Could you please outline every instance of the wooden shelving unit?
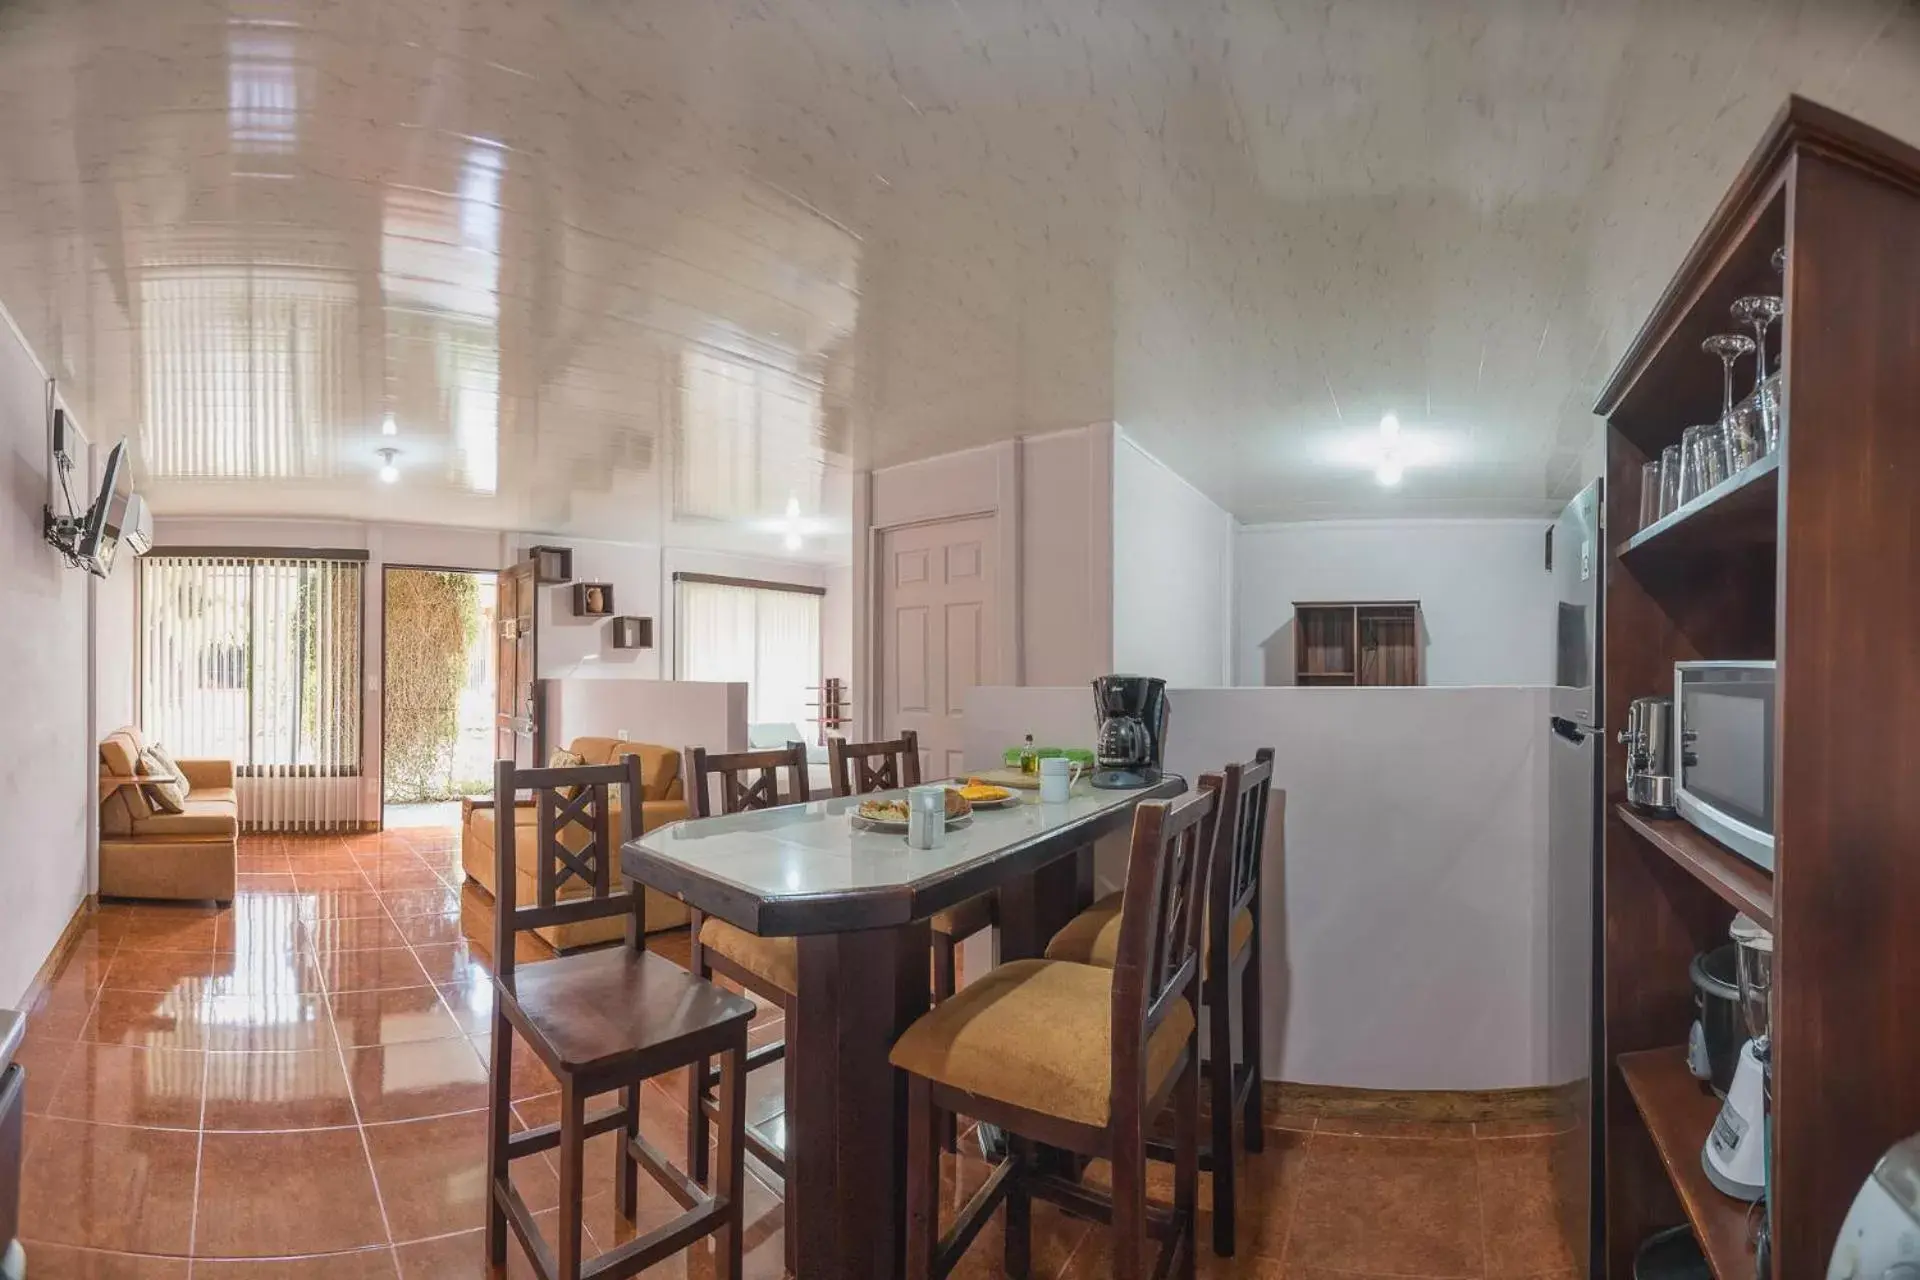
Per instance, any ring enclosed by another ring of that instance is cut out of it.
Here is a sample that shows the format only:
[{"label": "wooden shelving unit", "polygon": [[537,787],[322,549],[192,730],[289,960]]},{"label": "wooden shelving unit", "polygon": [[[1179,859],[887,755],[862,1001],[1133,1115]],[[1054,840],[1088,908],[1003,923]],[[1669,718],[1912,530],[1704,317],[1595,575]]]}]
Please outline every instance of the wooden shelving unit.
[{"label": "wooden shelving unit", "polygon": [[1708,1180],[1700,1157],[1722,1101],[1688,1070],[1684,1045],[1624,1054],[1619,1061],[1620,1072],[1717,1280],[1751,1280],[1755,1272],[1754,1206],[1723,1194]]},{"label": "wooden shelving unit", "polygon": [[1616,807],[1620,819],[1730,906],[1772,929],[1774,912],[1773,877],[1679,818],[1656,818],[1642,815],[1623,803]]},{"label": "wooden shelving unit", "polygon": [[[1908,1015],[1920,974],[1908,904],[1920,901],[1920,824],[1902,751],[1920,717],[1920,687],[1890,675],[1911,669],[1920,619],[1920,545],[1910,526],[1920,482],[1920,357],[1910,338],[1920,330],[1920,151],[1820,106],[1791,98],[1693,246],[1604,389],[1594,411],[1609,423],[1605,526],[1614,544],[1604,587],[1604,724],[1622,725],[1633,697],[1671,691],[1676,660],[1776,659],[1779,674],[1772,726],[1776,876],[1767,875],[1681,821],[1649,819],[1624,807],[1625,747],[1608,737],[1598,946],[1604,1255],[1595,1275],[1630,1280],[1634,1250],[1654,1230],[1691,1220],[1722,1280],[1752,1276],[1745,1208],[1711,1191],[1700,1171],[1700,1150],[1715,1111],[1674,1050],[1692,1020],[1691,957],[1721,942],[1736,910],[1773,925],[1772,1280],[1822,1275],[1852,1198],[1886,1147],[1920,1128],[1920,1021]],[[1744,294],[1781,294],[1787,314],[1775,332],[1787,427],[1779,453],[1645,530],[1636,529],[1641,467],[1692,423],[1711,421],[1721,407],[1721,366],[1699,348],[1709,334],[1738,331],[1728,307]],[[1789,252],[1784,280],[1770,262],[1779,246]]]},{"label": "wooden shelving unit", "polygon": [[1295,660],[1294,682],[1298,685],[1341,686],[1399,686],[1423,684],[1420,637],[1420,607],[1418,601],[1383,601],[1379,602],[1294,602]]}]

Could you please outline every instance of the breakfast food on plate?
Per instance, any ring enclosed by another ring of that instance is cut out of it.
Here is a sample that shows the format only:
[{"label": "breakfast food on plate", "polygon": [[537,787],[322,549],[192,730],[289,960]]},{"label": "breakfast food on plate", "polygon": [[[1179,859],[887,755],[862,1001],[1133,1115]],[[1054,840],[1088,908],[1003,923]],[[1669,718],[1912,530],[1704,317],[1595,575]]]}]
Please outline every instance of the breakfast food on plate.
[{"label": "breakfast food on plate", "polygon": [[902,799],[874,799],[863,801],[857,811],[860,817],[870,820],[888,822],[907,822],[909,817],[908,802]]},{"label": "breakfast food on plate", "polygon": [[[905,823],[909,821],[909,800],[904,796],[890,799],[876,798],[863,801],[856,811],[860,817],[868,820],[893,823]],[[970,813],[971,806],[966,798],[956,789],[947,788],[944,795],[946,817],[950,821]]]},{"label": "breakfast food on plate", "polygon": [[949,789],[960,795],[970,803],[993,803],[1005,800],[1014,794],[1010,789],[985,782],[975,776],[967,779],[963,784]]}]

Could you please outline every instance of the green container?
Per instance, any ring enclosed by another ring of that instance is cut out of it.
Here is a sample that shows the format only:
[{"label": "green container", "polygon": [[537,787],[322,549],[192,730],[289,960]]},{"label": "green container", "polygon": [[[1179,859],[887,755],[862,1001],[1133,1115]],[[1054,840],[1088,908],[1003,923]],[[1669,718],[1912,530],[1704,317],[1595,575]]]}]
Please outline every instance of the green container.
[{"label": "green container", "polygon": [[[1038,747],[1034,749],[1036,758],[1063,757],[1090,768],[1094,762],[1094,754],[1091,750],[1080,748]],[[1027,748],[1023,745],[1006,748],[1003,754],[1003,764],[1009,768],[1019,768],[1022,754]]]}]

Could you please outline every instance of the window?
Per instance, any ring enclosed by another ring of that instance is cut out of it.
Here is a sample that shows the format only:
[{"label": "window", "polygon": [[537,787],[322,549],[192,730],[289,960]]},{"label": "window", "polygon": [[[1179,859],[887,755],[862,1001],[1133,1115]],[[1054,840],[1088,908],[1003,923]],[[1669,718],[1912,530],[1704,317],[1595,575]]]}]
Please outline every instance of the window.
[{"label": "window", "polygon": [[820,680],[820,589],[755,583],[689,574],[676,574],[675,677],[682,680],[748,683],[750,723],[791,723],[804,729],[814,718]]},{"label": "window", "polygon": [[362,562],[338,558],[214,554],[154,554],[141,560],[141,727],[148,740],[164,744],[176,757],[232,759],[242,774],[357,775],[360,767]]}]

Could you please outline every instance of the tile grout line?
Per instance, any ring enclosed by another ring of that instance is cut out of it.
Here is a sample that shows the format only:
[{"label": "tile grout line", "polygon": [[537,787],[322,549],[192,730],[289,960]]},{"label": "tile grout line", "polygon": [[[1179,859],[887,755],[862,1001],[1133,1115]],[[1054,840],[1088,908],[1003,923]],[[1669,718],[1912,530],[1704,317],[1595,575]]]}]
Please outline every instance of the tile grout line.
[{"label": "tile grout line", "polygon": [[1318,1120],[1314,1119],[1312,1128],[1306,1131],[1305,1140],[1302,1144],[1302,1153],[1298,1181],[1288,1208],[1286,1234],[1280,1250],[1279,1260],[1284,1275],[1294,1241],[1300,1204],[1304,1196],[1312,1165],[1312,1155],[1318,1131]]},{"label": "tile grout line", "polygon": [[[1485,1190],[1481,1172],[1480,1151],[1476,1140],[1473,1150],[1473,1160],[1476,1207],[1476,1221],[1479,1229],[1481,1274],[1484,1278],[1489,1272],[1489,1240],[1486,1226],[1485,1199]],[[1477,1126],[1475,1132],[1477,1138]]]},{"label": "tile grout line", "polygon": [[[360,1111],[357,1094],[346,1058],[345,1049],[332,1008],[332,993],[325,969],[320,966],[317,951],[308,943],[306,949],[313,956],[323,991],[322,998],[330,1031],[333,1036],[337,1062],[342,1072],[356,1133],[360,1141],[370,1183],[386,1237],[386,1247],[398,1271],[397,1252],[390,1218],[371,1153],[371,1148]],[[383,913],[386,906],[382,900]]]}]

